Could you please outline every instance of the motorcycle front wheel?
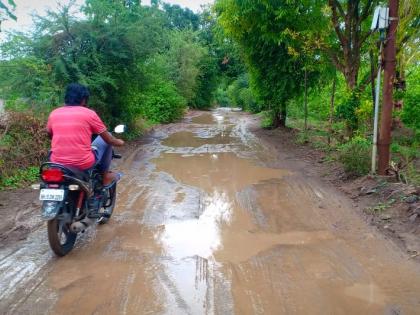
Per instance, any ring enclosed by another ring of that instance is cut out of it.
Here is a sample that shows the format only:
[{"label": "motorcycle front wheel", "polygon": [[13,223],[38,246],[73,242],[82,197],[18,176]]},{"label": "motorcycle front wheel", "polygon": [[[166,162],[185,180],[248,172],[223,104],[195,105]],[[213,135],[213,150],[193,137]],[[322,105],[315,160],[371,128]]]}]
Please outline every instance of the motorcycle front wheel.
[{"label": "motorcycle front wheel", "polygon": [[56,218],[52,220],[48,221],[48,237],[50,246],[54,253],[58,256],[62,257],[69,253],[74,247],[77,236],[78,235],[70,230],[70,224]]}]

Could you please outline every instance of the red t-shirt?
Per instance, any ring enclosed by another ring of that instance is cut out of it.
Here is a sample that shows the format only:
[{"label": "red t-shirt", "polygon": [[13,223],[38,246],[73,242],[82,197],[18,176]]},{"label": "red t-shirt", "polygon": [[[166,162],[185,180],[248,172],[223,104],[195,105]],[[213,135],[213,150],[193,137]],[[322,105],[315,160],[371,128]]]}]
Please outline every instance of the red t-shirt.
[{"label": "red t-shirt", "polygon": [[107,128],[97,114],[92,110],[82,106],[63,106],[52,111],[49,117],[47,127],[48,131],[52,134],[51,155],[50,159],[52,162],[75,167],[85,170],[91,168],[95,162],[95,157],[91,149],[91,145],[92,135],[103,133]]}]

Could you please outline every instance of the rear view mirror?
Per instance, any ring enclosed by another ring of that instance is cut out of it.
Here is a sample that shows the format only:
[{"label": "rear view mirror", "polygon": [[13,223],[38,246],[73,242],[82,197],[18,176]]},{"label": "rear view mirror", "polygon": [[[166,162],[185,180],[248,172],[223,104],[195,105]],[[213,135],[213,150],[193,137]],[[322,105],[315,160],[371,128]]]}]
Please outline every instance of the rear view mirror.
[{"label": "rear view mirror", "polygon": [[124,133],[126,130],[126,126],[124,125],[119,125],[115,127],[114,132],[118,134]]}]

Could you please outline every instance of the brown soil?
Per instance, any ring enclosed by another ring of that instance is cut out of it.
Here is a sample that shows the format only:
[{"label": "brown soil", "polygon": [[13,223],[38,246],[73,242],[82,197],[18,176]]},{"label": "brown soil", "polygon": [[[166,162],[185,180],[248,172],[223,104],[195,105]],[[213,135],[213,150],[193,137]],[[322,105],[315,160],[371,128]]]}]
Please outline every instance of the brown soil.
[{"label": "brown soil", "polygon": [[29,231],[19,236],[28,240],[11,242],[0,251],[0,314],[368,314],[417,314],[420,301],[420,266],[397,246],[364,220],[362,195],[370,192],[365,181],[358,184],[365,187],[360,195],[355,181],[343,184],[338,166],[321,164],[322,154],[311,149],[294,145],[292,132],[285,130],[261,131],[258,119],[251,115],[220,109],[211,112],[192,112],[181,122],[154,128],[144,137],[119,151],[125,158],[116,162],[114,167],[125,174],[118,187],[117,205],[109,224],[90,228],[79,236],[74,250],[65,257],[55,258],[49,248],[44,227],[30,226],[31,220],[40,221],[31,208],[37,192],[17,191],[2,194],[2,204],[13,204],[7,213],[30,213],[10,222],[27,222]]},{"label": "brown soil", "polygon": [[363,215],[368,223],[374,226],[390,239],[407,252],[409,258],[420,262],[420,188],[394,181],[394,177],[368,176],[354,178],[348,177],[340,163],[325,160],[326,154],[310,146],[310,144],[304,145],[296,144],[297,131],[289,128],[280,128],[272,130],[260,128],[259,118],[253,117],[252,132],[268,145],[273,147],[281,155],[287,155],[289,160],[303,162],[305,171],[313,176],[318,176],[327,182],[332,184],[351,199],[354,207],[359,214]]},{"label": "brown soil", "polygon": [[23,190],[5,191],[0,191],[0,248],[4,247],[16,241],[26,239],[29,233],[41,225],[43,224],[37,217],[39,210],[39,202],[37,202],[37,194],[35,191],[28,189]]}]

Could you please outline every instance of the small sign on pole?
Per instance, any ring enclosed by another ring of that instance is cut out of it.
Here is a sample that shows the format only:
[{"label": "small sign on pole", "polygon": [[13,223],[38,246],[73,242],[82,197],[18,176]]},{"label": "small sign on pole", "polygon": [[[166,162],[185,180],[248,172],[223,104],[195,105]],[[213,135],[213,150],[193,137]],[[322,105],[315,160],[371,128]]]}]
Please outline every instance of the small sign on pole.
[{"label": "small sign on pole", "polygon": [[389,26],[389,8],[387,7],[381,7],[379,6],[375,8],[375,9],[373,18],[371,28],[372,31],[379,30],[384,30],[388,28]]}]

